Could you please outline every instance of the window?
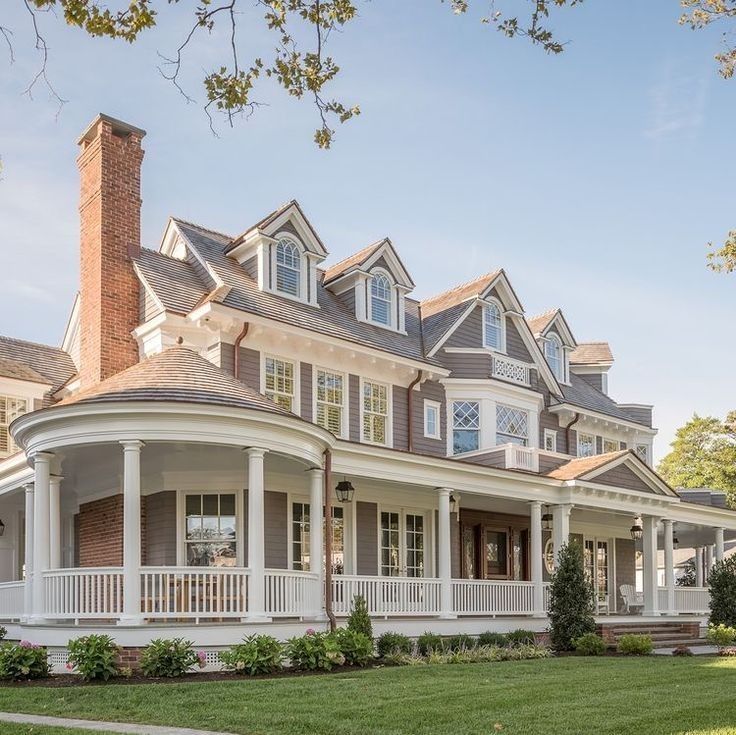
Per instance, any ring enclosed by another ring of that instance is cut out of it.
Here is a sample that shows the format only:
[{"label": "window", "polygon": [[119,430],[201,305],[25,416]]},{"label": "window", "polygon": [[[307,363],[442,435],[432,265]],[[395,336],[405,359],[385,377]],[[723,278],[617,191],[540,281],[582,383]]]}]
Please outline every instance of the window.
[{"label": "window", "polygon": [[440,428],[440,404],[434,401],[424,400],[424,435],[426,438],[441,439]]},{"label": "window", "polygon": [[363,440],[369,442],[380,444],[388,444],[388,387],[383,384],[365,381],[363,385]]},{"label": "window", "polygon": [[424,514],[394,511],[381,511],[380,516],[380,575],[385,576],[423,577],[425,573],[425,548],[424,544],[425,522]]},{"label": "window", "polygon": [[605,438],[603,440],[603,453],[606,453],[619,451],[620,445],[619,441]]},{"label": "window", "polygon": [[281,239],[276,247],[276,290],[281,293],[297,297],[300,297],[301,285],[301,254],[298,246],[292,241],[288,239]]},{"label": "window", "polygon": [[557,430],[545,429],[544,432],[544,450],[551,452],[557,452]]},{"label": "window", "polygon": [[509,443],[518,444],[525,446],[528,444],[528,412],[501,404],[497,404],[496,411],[496,421],[497,425],[496,444],[505,444]]},{"label": "window", "polygon": [[14,453],[19,450],[9,433],[9,425],[16,419],[27,412],[28,408],[28,403],[25,399],[7,396],[0,396],[0,456],[6,456]]},{"label": "window", "polygon": [[[292,570],[310,571],[312,566],[310,556],[310,504],[305,502],[293,502],[292,507]],[[332,574],[344,574],[344,510],[341,506],[332,507]],[[325,547],[325,539],[323,535],[323,552]],[[323,531],[325,530],[323,509]]]},{"label": "window", "polygon": [[564,380],[563,362],[562,347],[560,339],[554,334],[550,334],[545,343],[545,357],[550,368],[556,378],[561,381]]},{"label": "window", "polygon": [[265,396],[287,410],[292,411],[294,407],[295,389],[295,366],[292,362],[270,357],[266,357],[265,362]]},{"label": "window", "polygon": [[344,574],[345,568],[345,531],[344,508],[340,506],[332,506],[332,574]]},{"label": "window", "polygon": [[415,514],[407,513],[405,519],[406,557],[406,576],[411,577],[424,577],[424,516],[420,514]]},{"label": "window", "polygon": [[397,512],[381,512],[381,554],[380,563],[381,575],[386,576],[398,576],[400,572],[400,514]]},{"label": "window", "polygon": [[503,318],[501,310],[497,304],[493,303],[489,303],[484,306],[483,333],[484,346],[496,350],[503,350],[503,332]]},{"label": "window", "polygon": [[331,432],[336,436],[343,436],[344,378],[343,375],[324,370],[318,368],[316,383],[316,423]]},{"label": "window", "polygon": [[478,402],[470,401],[458,401],[452,403],[453,431],[453,454],[459,454],[479,449],[480,421],[480,408]]},{"label": "window", "polygon": [[391,294],[392,290],[391,283],[387,277],[381,273],[376,273],[372,276],[371,289],[371,320],[379,324],[391,326]]},{"label": "window", "polygon": [[594,435],[583,433],[578,433],[578,457],[589,457],[596,454],[596,440]]},{"label": "window", "polygon": [[188,566],[205,566],[224,567],[235,566],[237,562],[236,547],[237,548],[235,494],[187,494],[185,502],[185,532],[186,562]]},{"label": "window", "polygon": [[646,463],[650,462],[649,461],[649,449],[647,445],[641,444],[635,444],[635,452],[638,457]]}]

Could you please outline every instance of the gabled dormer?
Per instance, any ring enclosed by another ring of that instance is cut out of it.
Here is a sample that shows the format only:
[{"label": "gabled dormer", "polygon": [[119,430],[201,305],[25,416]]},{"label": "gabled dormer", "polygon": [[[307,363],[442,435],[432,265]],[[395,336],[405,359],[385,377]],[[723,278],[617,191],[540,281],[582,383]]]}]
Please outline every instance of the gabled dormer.
[{"label": "gabled dormer", "polygon": [[226,251],[227,255],[255,273],[260,289],[313,306],[317,307],[317,274],[318,266],[328,254],[326,249],[296,201],[291,201],[265,218],[238,237],[233,239]]},{"label": "gabled dormer", "polygon": [[570,354],[578,346],[561,309],[554,309],[527,320],[531,331],[540,348],[551,371],[559,383],[570,385]]},{"label": "gabled dormer", "polygon": [[612,366],[614,361],[611,349],[607,342],[590,342],[586,343],[579,343],[575,350],[570,354],[570,370],[598,390],[606,394],[609,394],[608,381],[608,372]]},{"label": "gabled dormer", "polygon": [[357,320],[405,334],[405,296],[414,289],[414,283],[388,238],[384,238],[356,253],[328,269],[325,273],[323,284],[327,289],[353,303]]}]

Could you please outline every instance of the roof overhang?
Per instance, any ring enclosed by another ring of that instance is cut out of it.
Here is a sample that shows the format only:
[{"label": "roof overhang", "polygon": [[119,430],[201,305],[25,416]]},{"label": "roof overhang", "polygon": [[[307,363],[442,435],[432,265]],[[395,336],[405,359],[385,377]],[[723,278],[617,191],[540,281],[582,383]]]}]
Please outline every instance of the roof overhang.
[{"label": "roof overhang", "polygon": [[630,430],[654,436],[658,433],[658,429],[617,417],[593,411],[584,407],[577,406],[567,402],[560,402],[549,406],[548,411],[555,414],[562,414],[568,412],[572,414],[579,414],[601,422],[618,425]]}]

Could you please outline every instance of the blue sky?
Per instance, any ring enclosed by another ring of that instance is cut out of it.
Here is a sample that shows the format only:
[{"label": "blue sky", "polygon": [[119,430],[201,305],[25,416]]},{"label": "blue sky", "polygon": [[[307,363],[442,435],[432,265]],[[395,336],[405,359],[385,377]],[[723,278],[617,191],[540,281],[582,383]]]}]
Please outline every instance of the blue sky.
[{"label": "blue sky", "polygon": [[[360,5],[360,18],[330,41],[330,50],[344,70],[334,94],[361,105],[363,115],[339,129],[332,151],[319,151],[310,140],[317,118],[309,103],[298,103],[266,84],[258,98],[267,103],[253,118],[212,137],[200,106],[187,104],[157,72],[158,51],[171,52],[186,31],[181,8],[162,8],[171,25],[133,46],[89,39],[52,18],[41,19],[51,50],[49,72],[61,94],[70,100],[60,114],[40,87],[32,101],[21,94],[37,66],[24,7],[3,10],[2,22],[15,30],[16,62],[10,67],[0,55],[0,150],[4,164],[0,208],[3,266],[0,276],[0,333],[56,344],[60,341],[77,283],[77,209],[76,137],[99,110],[146,128],[143,192],[143,245],[156,248],[170,213],[235,235],[285,200],[298,198],[336,261],[382,235],[390,235],[418,285],[414,295],[421,298],[500,266],[506,269],[529,315],[561,305],[578,340],[610,340],[617,361],[609,377],[612,396],[626,402],[654,402],[658,457],[665,452],[676,428],[693,413],[722,415],[734,405],[733,374],[736,276],[719,276],[705,269],[705,244],[736,226],[732,173],[736,84],[719,78],[712,58],[719,45],[717,29],[696,33],[677,25],[677,0],[598,0],[558,14],[553,22],[561,38],[572,40],[563,55],[551,58],[522,40],[508,40],[478,20],[483,2],[465,17],[456,17],[438,0],[378,0]],[[199,76],[218,62],[223,37],[201,38],[188,56],[185,82],[200,100]],[[250,9],[242,18],[241,54],[266,52],[270,47]]]}]

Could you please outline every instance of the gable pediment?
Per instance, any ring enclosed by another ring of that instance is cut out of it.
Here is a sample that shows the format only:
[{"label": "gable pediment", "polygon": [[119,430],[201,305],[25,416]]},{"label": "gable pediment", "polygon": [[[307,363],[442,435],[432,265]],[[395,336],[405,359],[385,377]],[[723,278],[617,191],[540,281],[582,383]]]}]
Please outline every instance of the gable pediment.
[{"label": "gable pediment", "polygon": [[578,479],[625,490],[677,497],[676,493],[669,486],[655,471],[641,460],[632,452],[628,451],[624,455],[581,476]]}]

